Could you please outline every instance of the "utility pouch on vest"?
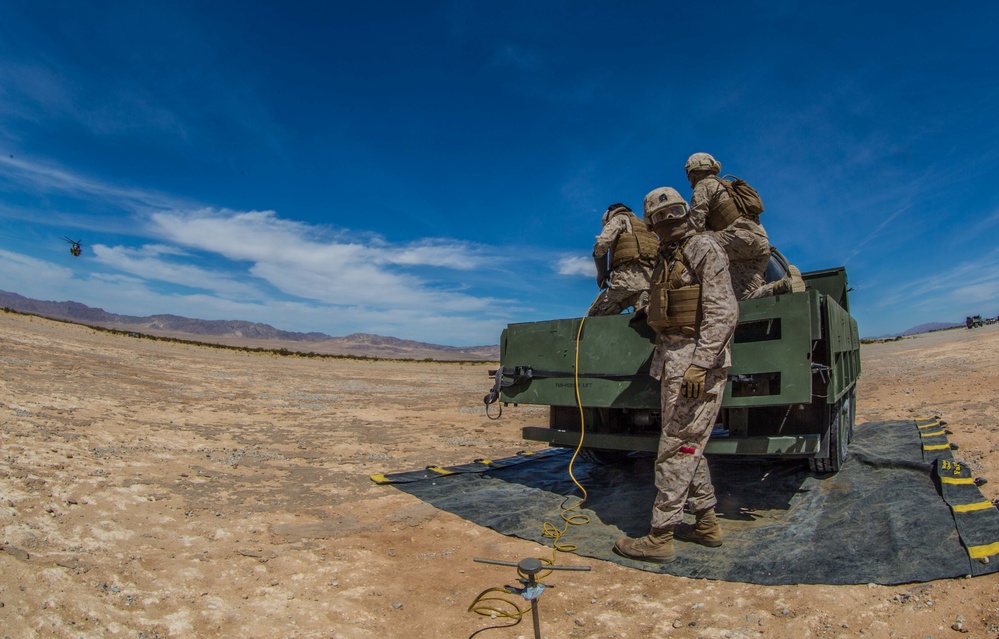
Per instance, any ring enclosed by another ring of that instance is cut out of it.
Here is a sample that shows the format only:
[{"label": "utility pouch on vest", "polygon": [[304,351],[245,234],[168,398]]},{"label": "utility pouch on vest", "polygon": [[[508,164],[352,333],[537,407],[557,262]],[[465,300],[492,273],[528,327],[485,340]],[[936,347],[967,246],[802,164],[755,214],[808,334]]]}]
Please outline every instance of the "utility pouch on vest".
[{"label": "utility pouch on vest", "polygon": [[650,289],[649,298],[649,303],[647,309],[647,324],[657,333],[665,332],[669,327],[668,309],[669,301],[669,292],[665,281],[654,283]]},{"label": "utility pouch on vest", "polygon": [[651,264],[655,259],[659,244],[659,238],[655,233],[639,228],[635,223],[635,231],[631,233],[621,233],[615,242],[612,253],[611,268],[616,268],[623,264],[637,260],[646,262]]},{"label": "utility pouch on vest", "polygon": [[663,332],[668,328],[669,322],[667,317],[668,303],[668,284],[669,274],[665,262],[660,261],[656,266],[652,273],[646,319],[647,324],[657,333]]},{"label": "utility pouch on vest", "polygon": [[676,330],[686,335],[696,335],[701,321],[700,285],[695,284],[666,291],[668,298],[666,312],[669,330]]}]

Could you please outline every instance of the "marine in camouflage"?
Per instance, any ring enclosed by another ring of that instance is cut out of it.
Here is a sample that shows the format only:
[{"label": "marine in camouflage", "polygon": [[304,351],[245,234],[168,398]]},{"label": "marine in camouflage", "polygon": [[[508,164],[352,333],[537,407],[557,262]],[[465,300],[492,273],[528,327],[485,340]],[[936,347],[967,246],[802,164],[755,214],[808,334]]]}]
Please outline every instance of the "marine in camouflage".
[{"label": "marine in camouflage", "polygon": [[[753,292],[766,284],[765,273],[770,257],[769,237],[757,218],[742,216],[725,229],[718,231],[709,231],[715,238],[725,251],[729,259],[732,284],[737,300],[750,299]],[[708,212],[712,206],[731,197],[722,185],[716,179],[701,179],[694,185],[690,212],[692,224],[699,230],[705,230]]]},{"label": "marine in camouflage", "polygon": [[[590,310],[589,315],[593,316],[618,314],[630,307],[639,308],[647,304],[653,265],[650,261],[635,260],[620,265],[611,270],[606,288],[594,303]],[[618,214],[609,218],[601,232],[596,238],[593,250],[594,257],[605,259],[620,235],[624,233],[632,233],[636,222],[643,223],[632,214]]]},{"label": "marine in camouflage", "polygon": [[[662,432],[656,464],[655,478],[658,494],[653,507],[652,529],[661,530],[674,526],[682,520],[683,507],[688,500],[693,510],[700,511],[714,506],[716,502],[708,468],[703,458],[703,449],[713,429],[723,397],[731,355],[731,339],[738,321],[738,304],[731,286],[728,257],[711,233],[697,233],[682,244],[682,257],[687,267],[684,271],[682,285],[701,284],[701,322],[697,334],[663,333],[658,336],[651,366],[652,375],[661,381]],[[704,396],[695,400],[683,396],[681,390],[684,374],[692,363],[707,369]]]}]

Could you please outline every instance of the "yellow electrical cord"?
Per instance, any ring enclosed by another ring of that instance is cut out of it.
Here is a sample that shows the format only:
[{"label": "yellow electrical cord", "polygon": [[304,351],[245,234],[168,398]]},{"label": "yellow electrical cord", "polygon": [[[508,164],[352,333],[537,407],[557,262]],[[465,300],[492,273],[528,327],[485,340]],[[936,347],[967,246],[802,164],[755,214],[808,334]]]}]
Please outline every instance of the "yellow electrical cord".
[{"label": "yellow electrical cord", "polygon": [[505,588],[492,587],[485,590],[478,595],[466,611],[496,619],[510,619],[513,623],[497,625],[481,628],[470,635],[469,639],[486,630],[516,626],[521,622],[524,614],[528,612],[529,607],[521,608],[515,602],[504,596],[486,596],[492,593],[503,593],[503,595],[512,595],[510,591]]},{"label": "yellow electrical cord", "polygon": [[[580,508],[589,495],[583,486],[576,478],[573,472],[573,465],[583,445],[585,430],[585,413],[581,402],[579,379],[579,354],[582,330],[586,318],[600,298],[600,293],[581,318],[575,341],[574,368],[574,390],[580,418],[580,438],[568,465],[569,476],[582,493],[582,498],[575,504],[561,511],[560,516],[565,525],[561,529],[549,522],[543,522],[542,535],[553,539],[553,551],[551,560],[543,559],[538,560],[554,566],[559,551],[572,552],[577,549],[576,545],[559,543],[561,538],[571,525],[584,525],[590,522],[589,516],[581,513],[569,514],[574,510]],[[478,595],[467,610],[483,616],[516,620],[511,624],[482,628],[471,635],[469,639],[480,632],[490,629],[517,625],[529,608],[520,608],[515,602],[500,596],[485,596],[491,593],[513,594],[505,588],[489,588]],[[493,602],[508,607],[511,611],[496,607],[487,602]],[[553,571],[543,571],[536,576],[539,580]]]},{"label": "yellow electrical cord", "polygon": [[574,387],[576,400],[580,418],[580,437],[569,463],[568,470],[569,476],[582,493],[582,498],[575,504],[561,511],[560,516],[565,525],[560,529],[555,525],[549,522],[544,523],[542,529],[543,537],[553,538],[553,555],[550,564],[555,564],[558,551],[572,552],[577,549],[576,545],[559,543],[561,538],[571,525],[584,525],[589,523],[590,519],[587,515],[579,513],[569,514],[574,510],[579,508],[587,501],[588,493],[574,475],[573,470],[574,463],[583,445],[585,434],[585,414],[580,395],[579,372],[579,355],[581,339],[581,335],[586,318],[600,298],[599,293],[580,320],[575,341],[574,366]]}]

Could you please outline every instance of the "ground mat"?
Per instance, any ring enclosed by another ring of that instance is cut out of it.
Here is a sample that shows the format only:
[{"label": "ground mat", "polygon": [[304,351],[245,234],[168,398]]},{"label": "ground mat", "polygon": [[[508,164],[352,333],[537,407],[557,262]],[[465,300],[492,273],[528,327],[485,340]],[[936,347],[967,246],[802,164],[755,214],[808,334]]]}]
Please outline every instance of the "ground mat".
[{"label": "ground mat", "polygon": [[[580,512],[590,517],[589,524],[569,527],[560,542],[576,546],[575,553],[651,571],[689,577],[761,584],[898,584],[989,573],[999,570],[999,511],[982,496],[967,469],[953,459],[943,424],[935,420],[871,422],[856,427],[847,462],[837,475],[813,474],[802,461],[709,459],[726,542],[718,549],[677,541],[678,560],[666,566],[634,561],[613,554],[613,540],[623,534],[638,536],[646,534],[654,495],[652,456],[635,456],[613,465],[597,465],[576,458],[572,472],[588,493]],[[371,476],[376,482],[390,484],[441,509],[504,534],[551,545],[541,531],[545,521],[564,528],[560,513],[581,494],[567,473],[572,451],[552,449],[531,455],[414,472]]]}]

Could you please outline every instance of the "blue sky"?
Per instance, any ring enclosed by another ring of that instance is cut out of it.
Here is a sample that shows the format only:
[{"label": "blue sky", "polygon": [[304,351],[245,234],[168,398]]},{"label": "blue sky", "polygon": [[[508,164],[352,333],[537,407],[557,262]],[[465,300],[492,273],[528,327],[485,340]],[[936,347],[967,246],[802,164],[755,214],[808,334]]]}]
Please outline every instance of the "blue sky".
[{"label": "blue sky", "polygon": [[[581,316],[597,294],[590,254],[604,208],[619,200],[639,211],[646,192],[671,185],[690,197],[682,166],[691,152],[706,151],[761,192],[770,241],[804,271],[846,265],[854,292],[850,301],[864,337],[897,332],[927,321],[961,321],[969,314],[999,315],[999,6],[994,3],[768,3],[426,2],[21,2],[0,3],[0,288],[38,299],[73,300],[126,315],[172,314],[265,322],[281,329],[342,335],[365,332],[451,345],[494,344],[506,323]],[[84,241],[83,256],[71,257],[62,236]]]}]

